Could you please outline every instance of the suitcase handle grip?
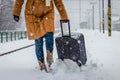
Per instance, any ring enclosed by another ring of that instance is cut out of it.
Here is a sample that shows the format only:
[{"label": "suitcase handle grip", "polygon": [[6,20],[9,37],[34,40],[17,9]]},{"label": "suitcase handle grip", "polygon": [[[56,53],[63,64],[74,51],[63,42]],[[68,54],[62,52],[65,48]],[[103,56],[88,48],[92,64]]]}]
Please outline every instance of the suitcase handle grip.
[{"label": "suitcase handle grip", "polygon": [[[71,37],[71,33],[70,26],[70,20],[60,20],[61,31],[62,33],[62,37]],[[69,32],[68,36],[63,34],[63,25],[62,24],[64,23],[68,23],[68,28]]]}]

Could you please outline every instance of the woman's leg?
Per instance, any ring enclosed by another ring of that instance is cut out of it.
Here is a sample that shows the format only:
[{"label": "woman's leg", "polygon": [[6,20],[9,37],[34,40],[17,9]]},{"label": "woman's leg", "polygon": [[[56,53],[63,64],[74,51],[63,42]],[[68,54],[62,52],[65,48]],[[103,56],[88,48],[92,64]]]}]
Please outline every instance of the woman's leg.
[{"label": "woman's leg", "polygon": [[36,48],[35,52],[36,50],[36,55],[38,60],[38,64],[39,64],[41,70],[44,70],[44,68],[46,72],[47,71],[44,61],[44,57],[43,44],[43,37],[40,38],[35,40],[35,50]]},{"label": "woman's leg", "polygon": [[35,40],[35,48],[36,54],[38,61],[42,62],[43,63],[44,63],[44,59],[43,46],[43,37],[40,38]]},{"label": "woman's leg", "polygon": [[46,44],[46,48],[51,54],[53,51],[53,43],[54,45],[53,33],[52,32],[48,32],[45,36]]},{"label": "woman's leg", "polygon": [[54,42],[53,33],[52,32],[48,32],[45,36],[46,44],[47,55],[46,59],[47,57],[47,61],[49,65],[49,67],[50,67],[53,61],[53,46]]}]

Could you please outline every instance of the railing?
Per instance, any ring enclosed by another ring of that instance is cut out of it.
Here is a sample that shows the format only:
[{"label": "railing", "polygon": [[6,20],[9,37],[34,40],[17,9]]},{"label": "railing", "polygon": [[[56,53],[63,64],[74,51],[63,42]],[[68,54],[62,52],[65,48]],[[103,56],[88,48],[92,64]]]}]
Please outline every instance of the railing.
[{"label": "railing", "polygon": [[25,46],[11,51],[3,53],[0,54],[0,56],[3,56],[8,54],[13,53],[20,50],[33,46],[34,46],[34,44],[30,44],[32,45]]},{"label": "railing", "polygon": [[7,30],[9,31],[0,31],[0,43],[5,43],[6,42],[18,40],[27,38],[27,32],[25,31],[11,31]]}]

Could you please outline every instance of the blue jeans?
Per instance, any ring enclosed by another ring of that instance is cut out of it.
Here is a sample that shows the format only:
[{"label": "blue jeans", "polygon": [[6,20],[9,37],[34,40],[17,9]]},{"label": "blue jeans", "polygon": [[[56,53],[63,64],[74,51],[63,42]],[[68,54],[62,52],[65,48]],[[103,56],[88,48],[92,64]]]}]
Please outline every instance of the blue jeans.
[{"label": "blue jeans", "polygon": [[50,51],[52,54],[54,41],[53,37],[53,33],[52,32],[48,32],[45,36],[41,37],[40,38],[35,40],[35,48],[37,59],[43,63],[44,61],[44,57],[43,44],[43,38],[45,38],[46,50]]}]

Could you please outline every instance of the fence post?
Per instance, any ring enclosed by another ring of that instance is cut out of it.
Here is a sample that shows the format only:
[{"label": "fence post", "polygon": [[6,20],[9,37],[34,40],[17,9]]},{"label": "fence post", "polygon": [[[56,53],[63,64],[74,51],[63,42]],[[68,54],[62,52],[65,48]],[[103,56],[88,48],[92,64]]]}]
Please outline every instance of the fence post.
[{"label": "fence post", "polygon": [[1,35],[2,33],[0,31],[0,43],[1,41]]},{"label": "fence post", "polygon": [[12,40],[12,31],[10,35],[11,35],[10,39],[11,37],[11,42]]},{"label": "fence post", "polygon": [[18,41],[19,39],[19,31],[18,33]]},{"label": "fence post", "polygon": [[14,32],[14,40],[16,40],[16,32]]},{"label": "fence post", "polygon": [[6,42],[8,42],[8,32],[6,32]]},{"label": "fence post", "polygon": [[22,30],[21,32],[21,40],[22,38]]},{"label": "fence post", "polygon": [[3,31],[1,34],[1,43],[3,43]]}]

